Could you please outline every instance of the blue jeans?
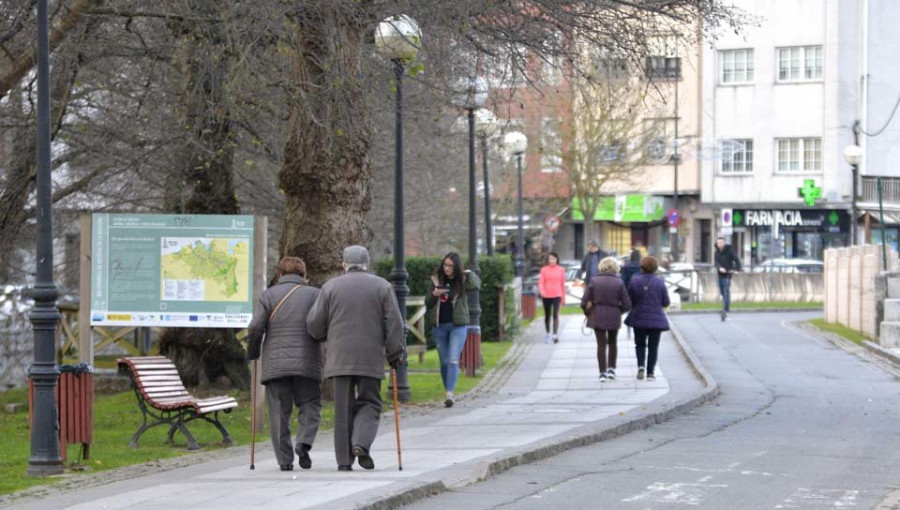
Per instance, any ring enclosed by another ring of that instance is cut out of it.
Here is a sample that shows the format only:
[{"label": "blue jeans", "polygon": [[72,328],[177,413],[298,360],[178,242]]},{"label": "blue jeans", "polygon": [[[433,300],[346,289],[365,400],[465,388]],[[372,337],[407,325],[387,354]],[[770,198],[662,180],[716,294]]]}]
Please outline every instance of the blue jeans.
[{"label": "blue jeans", "polygon": [[452,323],[445,323],[437,326],[433,330],[433,339],[438,351],[440,360],[442,380],[446,391],[453,392],[456,386],[459,374],[459,359],[466,341],[468,326],[457,326]]},{"label": "blue jeans", "polygon": [[731,299],[730,295],[731,275],[729,274],[719,274],[718,279],[718,284],[721,296],[722,296],[724,307],[724,312],[729,312],[730,310]]}]

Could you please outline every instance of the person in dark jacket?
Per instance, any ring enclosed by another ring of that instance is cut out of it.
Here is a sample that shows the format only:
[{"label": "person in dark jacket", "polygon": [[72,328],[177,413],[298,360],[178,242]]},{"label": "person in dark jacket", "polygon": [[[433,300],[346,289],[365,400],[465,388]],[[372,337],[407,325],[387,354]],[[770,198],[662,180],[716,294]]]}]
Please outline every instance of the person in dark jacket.
[{"label": "person in dark jacket", "polygon": [[617,348],[617,337],[621,324],[622,314],[630,310],[631,306],[630,298],[623,282],[618,276],[619,269],[617,261],[611,257],[606,257],[600,261],[598,268],[600,274],[593,278],[586,288],[582,298],[582,307],[588,314],[588,327],[594,328],[597,345],[597,356],[600,373],[600,381],[616,380]]},{"label": "person in dark jacket", "polygon": [[741,270],[741,262],[731,245],[726,245],[724,238],[720,237],[716,240],[715,261],[715,265],[718,272],[718,284],[723,303],[723,309],[721,313],[721,320],[725,321],[730,309],[731,301],[730,290],[732,275]]},{"label": "person in dark jacket", "polygon": [[[641,272],[640,264],[642,256],[640,250],[634,249],[630,255],[629,262],[621,269],[621,277],[627,289],[633,276]],[[627,338],[631,339],[632,327],[627,325],[626,324]]]},{"label": "person in dark jacket", "polygon": [[363,469],[374,469],[374,462],[369,453],[377,433],[382,408],[381,381],[384,377],[386,361],[395,369],[403,363],[404,323],[393,288],[385,279],[368,272],[369,252],[362,246],[345,247],[343,257],[345,274],[332,279],[325,284],[307,318],[307,324],[311,337],[328,343],[324,376],[334,380],[334,432],[335,452],[339,471],[351,471],[354,457]]},{"label": "person in dark jacket", "polygon": [[[306,267],[302,259],[295,257],[285,257],[279,262],[277,283],[266,290],[258,299],[258,305],[248,329],[248,358],[253,361],[261,357],[260,380],[266,387],[265,395],[270,418],[270,434],[274,452],[282,471],[293,471],[293,459],[295,450],[301,468],[308,469],[312,466],[309,454],[320,423],[322,367],[323,363],[322,347],[310,337],[307,327],[307,316],[319,293],[318,289],[305,285]],[[290,422],[294,406],[298,407],[296,446],[292,445]]]},{"label": "person in dark jacket", "polygon": [[628,289],[632,305],[632,310],[627,320],[634,329],[634,335],[638,368],[637,379],[642,380],[645,376],[649,382],[655,380],[654,371],[657,359],[659,344],[662,332],[670,329],[664,309],[669,306],[670,302],[667,289],[663,280],[655,276],[659,263],[655,257],[647,256],[641,260],[641,272],[632,278]]},{"label": "person in dark jacket", "polygon": [[588,252],[583,259],[579,273],[582,277],[585,283],[589,283],[594,276],[597,276],[598,272],[598,266],[600,261],[607,256],[607,253],[599,249],[599,243],[596,239],[589,242],[588,248]]},{"label": "person in dark jacket", "polygon": [[466,291],[480,288],[480,280],[477,275],[471,271],[464,270],[460,255],[452,251],[443,260],[441,264],[432,275],[430,288],[425,298],[426,313],[435,313],[435,326],[432,337],[437,349],[440,361],[442,381],[446,392],[444,405],[451,408],[454,403],[454,393],[459,373],[459,358],[465,344],[470,316]]}]

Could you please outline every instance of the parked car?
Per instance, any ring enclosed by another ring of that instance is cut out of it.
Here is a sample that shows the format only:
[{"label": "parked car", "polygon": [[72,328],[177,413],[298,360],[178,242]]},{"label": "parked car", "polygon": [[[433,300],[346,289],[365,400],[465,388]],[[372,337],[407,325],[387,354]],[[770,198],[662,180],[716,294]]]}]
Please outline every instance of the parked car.
[{"label": "parked car", "polygon": [[769,259],[752,269],[754,273],[824,273],[824,262],[812,259],[803,259],[797,258],[791,259],[787,258]]}]

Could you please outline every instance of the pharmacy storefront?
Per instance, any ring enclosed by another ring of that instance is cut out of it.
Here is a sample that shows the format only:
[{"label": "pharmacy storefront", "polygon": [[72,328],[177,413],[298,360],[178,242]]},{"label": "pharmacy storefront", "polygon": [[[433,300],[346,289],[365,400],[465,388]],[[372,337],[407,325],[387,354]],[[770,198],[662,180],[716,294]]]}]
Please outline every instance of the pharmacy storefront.
[{"label": "pharmacy storefront", "polygon": [[774,258],[797,258],[823,260],[824,249],[847,246],[849,242],[850,228],[850,218],[847,211],[834,209],[733,209],[734,246],[738,249],[742,260],[754,266],[766,260]]}]

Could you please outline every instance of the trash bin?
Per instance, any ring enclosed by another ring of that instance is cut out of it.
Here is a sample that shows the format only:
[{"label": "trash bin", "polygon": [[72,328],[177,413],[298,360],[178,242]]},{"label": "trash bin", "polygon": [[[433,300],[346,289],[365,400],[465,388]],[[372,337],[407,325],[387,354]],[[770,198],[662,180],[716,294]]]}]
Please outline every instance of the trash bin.
[{"label": "trash bin", "polygon": [[522,304],[521,308],[522,310],[522,318],[529,320],[534,319],[536,314],[536,305],[537,293],[532,289],[522,291]]},{"label": "trash bin", "polygon": [[[60,457],[64,463],[67,457],[67,445],[71,443],[81,443],[83,450],[82,459],[88,459],[93,433],[93,368],[88,363],[82,363],[75,365],[59,365],[60,375],[55,394],[58,410],[60,441]],[[29,376],[29,390],[28,394],[29,412],[29,425],[33,419],[34,399],[33,382]]]},{"label": "trash bin", "polygon": [[477,329],[469,328],[467,332],[467,337],[459,361],[460,369],[464,371],[469,376],[474,376],[477,370],[482,366],[481,347],[481,337],[480,328]]}]

